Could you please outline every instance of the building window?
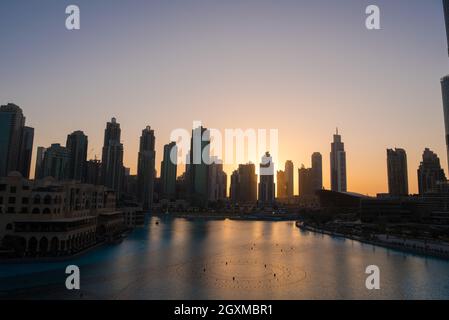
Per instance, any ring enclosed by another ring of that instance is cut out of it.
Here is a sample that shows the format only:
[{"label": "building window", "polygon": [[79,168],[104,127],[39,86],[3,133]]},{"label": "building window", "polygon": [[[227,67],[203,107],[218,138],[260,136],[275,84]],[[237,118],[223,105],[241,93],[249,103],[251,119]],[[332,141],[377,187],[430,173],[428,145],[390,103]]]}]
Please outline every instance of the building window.
[{"label": "building window", "polygon": [[38,195],[37,194],[34,198],[34,204],[40,204],[40,196]]},{"label": "building window", "polygon": [[17,189],[16,186],[11,186],[10,189],[10,193],[16,193]]},{"label": "building window", "polygon": [[12,230],[12,224],[7,224],[6,229],[7,230]]},{"label": "building window", "polygon": [[28,214],[28,208],[26,207],[22,207],[22,211],[21,212],[26,214],[27,212]]},{"label": "building window", "polygon": [[15,204],[16,202],[16,198],[14,197],[9,197],[8,202],[10,204]]},{"label": "building window", "polygon": [[51,204],[51,197],[50,195],[46,195],[44,198],[44,204],[48,205]]},{"label": "building window", "polygon": [[6,189],[6,184],[0,184],[0,191],[5,191]]},{"label": "building window", "polygon": [[7,213],[15,213],[15,208],[13,207],[8,207],[8,209]]},{"label": "building window", "polygon": [[26,198],[22,198],[22,204],[29,204],[29,198],[25,197]]},{"label": "building window", "polygon": [[3,204],[3,197],[0,197],[0,205]]}]

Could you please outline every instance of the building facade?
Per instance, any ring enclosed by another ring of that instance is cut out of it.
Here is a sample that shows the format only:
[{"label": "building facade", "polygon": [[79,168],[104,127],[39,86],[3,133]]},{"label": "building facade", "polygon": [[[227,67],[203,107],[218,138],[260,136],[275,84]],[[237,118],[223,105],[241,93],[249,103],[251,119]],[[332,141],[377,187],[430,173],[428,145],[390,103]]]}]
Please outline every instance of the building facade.
[{"label": "building facade", "polygon": [[294,196],[294,165],[292,161],[288,159],[285,164],[285,169],[284,171],[285,175],[286,193],[286,197],[291,200]]},{"label": "building facade", "polygon": [[22,109],[15,104],[9,103],[9,104],[0,106],[0,177],[7,176],[9,172],[18,171],[24,176],[28,178],[30,173],[31,157],[33,147],[34,129],[25,126],[25,118],[23,115]]},{"label": "building facade", "polygon": [[407,158],[405,150],[397,148],[395,149],[387,149],[387,162],[388,180],[388,184],[389,192],[390,196],[406,196],[409,194],[408,189],[408,181],[407,162]]},{"label": "building facade", "polygon": [[59,144],[53,144],[49,147],[45,151],[42,167],[42,177],[52,177],[57,180],[62,181],[69,179],[70,153],[67,148],[63,147]]},{"label": "building facade", "polygon": [[66,148],[67,148],[70,154],[69,173],[69,179],[85,182],[87,173],[87,158],[88,142],[88,138],[83,131],[75,131],[67,136]]},{"label": "building facade", "polygon": [[142,205],[144,210],[150,210],[153,204],[155,171],[155,159],[156,155],[155,148],[155,140],[154,129],[153,131],[149,125],[142,132],[140,139],[140,144],[138,156],[138,169],[137,176],[138,200]]},{"label": "building facade", "polygon": [[9,177],[0,178],[0,237],[1,247],[8,249],[10,257],[51,257],[73,255],[121,233],[125,226],[122,212],[116,209],[115,194],[103,186],[96,186],[69,181],[61,182],[49,177],[44,179],[31,181],[23,178],[19,173],[10,173]]},{"label": "building facade", "polygon": [[311,158],[312,168],[313,190],[315,191],[324,189],[323,188],[323,184],[322,163],[322,157],[321,153],[317,152],[316,152],[314,153],[313,153]]},{"label": "building facade", "polygon": [[102,151],[102,170],[101,179],[103,184],[116,192],[118,197],[120,194],[122,184],[123,166],[123,145],[120,141],[121,133],[120,125],[113,117],[110,122],[107,123],[105,131],[103,148]]},{"label": "building facade", "polygon": [[437,187],[439,183],[443,183],[446,181],[446,177],[444,171],[441,167],[440,160],[436,154],[430,150],[431,149],[426,148],[423,153],[422,160],[418,169],[418,186],[420,195],[424,195],[430,192],[434,192]]},{"label": "building facade", "polygon": [[261,161],[259,169],[260,169],[260,176],[258,196],[259,205],[271,205],[274,203],[275,197],[274,168],[274,164],[271,156],[269,152],[266,152]]},{"label": "building facade", "polygon": [[347,192],[347,183],[346,160],[346,153],[344,147],[344,143],[342,142],[341,135],[338,134],[338,128],[333,141],[331,144],[330,162],[331,182],[331,190],[338,192]]},{"label": "building facade", "polygon": [[[177,167],[177,146],[175,142],[171,142],[171,143],[164,145],[163,159],[161,163],[161,179],[162,197],[164,198],[173,199],[176,195],[176,189]],[[172,161],[176,159],[176,162]],[[171,155],[173,155],[173,160]]]}]

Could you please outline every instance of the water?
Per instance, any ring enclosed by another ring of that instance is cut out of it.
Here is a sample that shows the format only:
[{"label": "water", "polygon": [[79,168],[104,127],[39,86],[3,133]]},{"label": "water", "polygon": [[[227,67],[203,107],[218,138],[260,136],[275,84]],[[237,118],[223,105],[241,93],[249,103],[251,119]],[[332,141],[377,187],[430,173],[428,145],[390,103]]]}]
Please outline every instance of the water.
[{"label": "water", "polygon": [[[102,247],[72,260],[60,262],[9,264],[0,265],[0,297],[43,299],[55,298],[60,299],[449,299],[449,261],[423,257],[372,246],[353,241],[300,231],[293,222],[225,221],[191,221],[168,218],[151,218],[146,227],[137,229],[121,244]],[[79,265],[81,272],[81,291],[70,291],[65,288],[65,267],[70,264]],[[381,271],[381,290],[370,291],[365,288],[365,268],[369,265],[378,265]]]}]

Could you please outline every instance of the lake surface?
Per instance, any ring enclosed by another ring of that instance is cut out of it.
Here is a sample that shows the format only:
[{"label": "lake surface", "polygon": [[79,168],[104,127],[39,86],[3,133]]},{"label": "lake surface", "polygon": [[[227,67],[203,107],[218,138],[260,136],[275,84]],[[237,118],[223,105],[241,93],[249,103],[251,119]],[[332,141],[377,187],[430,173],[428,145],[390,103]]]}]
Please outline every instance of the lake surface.
[{"label": "lake surface", "polygon": [[[151,217],[145,227],[137,229],[121,244],[104,246],[74,259],[58,262],[7,264],[0,264],[0,298],[55,299],[449,299],[449,261],[423,257],[386,249],[349,240],[300,231],[292,222],[224,221],[191,221],[180,219]],[[65,267],[72,264],[79,266],[81,274],[81,290],[71,292],[65,288]],[[380,269],[381,289],[372,291],[366,289],[365,284],[366,277],[365,270],[368,265],[377,265]]]}]

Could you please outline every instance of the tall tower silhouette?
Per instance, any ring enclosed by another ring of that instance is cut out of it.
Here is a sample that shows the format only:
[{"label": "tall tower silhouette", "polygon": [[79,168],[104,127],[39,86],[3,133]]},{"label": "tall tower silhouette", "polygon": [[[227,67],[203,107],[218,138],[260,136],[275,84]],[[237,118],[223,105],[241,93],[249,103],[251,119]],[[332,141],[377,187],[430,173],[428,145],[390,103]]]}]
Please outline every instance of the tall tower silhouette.
[{"label": "tall tower silhouette", "polygon": [[[449,165],[449,74],[441,79],[442,98],[443,102],[444,119],[445,127],[445,136],[447,156],[447,160]],[[448,50],[449,55],[449,0],[443,0],[443,5],[445,22],[447,38]]]}]

